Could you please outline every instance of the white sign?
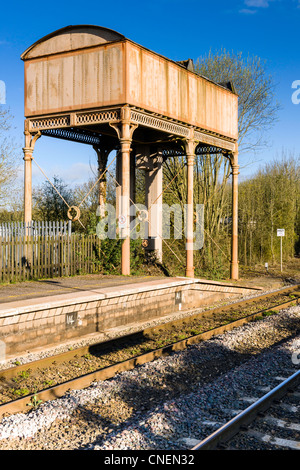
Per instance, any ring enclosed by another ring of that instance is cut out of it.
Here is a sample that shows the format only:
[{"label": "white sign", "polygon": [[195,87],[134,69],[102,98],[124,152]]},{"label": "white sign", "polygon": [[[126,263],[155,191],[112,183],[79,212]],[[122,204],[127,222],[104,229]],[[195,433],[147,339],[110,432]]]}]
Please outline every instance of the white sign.
[{"label": "white sign", "polygon": [[126,226],[126,217],[124,215],[120,215],[118,219],[118,224],[119,228],[125,228]]},{"label": "white sign", "polygon": [[285,236],[285,229],[277,229],[277,235],[278,237],[282,237]]}]

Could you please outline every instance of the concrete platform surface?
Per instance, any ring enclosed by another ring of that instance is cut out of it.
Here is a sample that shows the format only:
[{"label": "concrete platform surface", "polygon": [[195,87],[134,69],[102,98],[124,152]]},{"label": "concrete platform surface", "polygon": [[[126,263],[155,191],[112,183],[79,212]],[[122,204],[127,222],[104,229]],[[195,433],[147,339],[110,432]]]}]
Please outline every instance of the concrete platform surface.
[{"label": "concrete platform surface", "polygon": [[233,282],[229,281],[225,282],[214,281],[198,278],[194,280],[189,278],[181,277],[151,276],[134,276],[130,277],[118,276],[88,275],[65,278],[56,278],[43,280],[15,283],[0,286],[0,310],[3,310],[4,304],[20,302],[25,301],[25,305],[31,303],[26,301],[35,299],[34,304],[41,299],[47,297],[64,298],[60,296],[68,294],[65,299],[84,297],[102,293],[104,296],[108,292],[115,293],[125,288],[127,290],[139,289],[143,286],[156,287],[154,286],[169,285],[175,281],[188,281],[188,283],[196,283],[202,285],[213,286],[233,286],[254,289],[258,286],[251,285],[247,286],[247,282]]},{"label": "concrete platform surface", "polygon": [[122,278],[94,280],[93,282],[80,283],[79,279],[72,279],[74,283],[55,282],[55,286],[47,288],[42,280],[40,284],[33,283],[29,286],[20,286],[14,289],[14,293],[10,292],[6,289],[6,295],[3,291],[0,306],[0,317],[28,312],[34,310],[44,310],[50,308],[75,305],[82,303],[127,296],[137,294],[148,293],[156,291],[163,291],[167,289],[179,287],[192,289],[213,294],[244,294],[248,291],[252,293],[261,288],[242,286],[227,283],[196,278],[196,279],[181,277],[146,277]]},{"label": "concrete platform surface", "polygon": [[164,279],[164,276],[142,276],[126,277],[122,276],[84,275],[85,276],[80,276],[65,278],[44,279],[36,281],[30,281],[8,284],[0,286],[0,304],[5,303],[29,299],[33,299],[70,293],[77,293],[96,289],[112,287],[126,285],[139,282],[143,282],[151,280]]}]

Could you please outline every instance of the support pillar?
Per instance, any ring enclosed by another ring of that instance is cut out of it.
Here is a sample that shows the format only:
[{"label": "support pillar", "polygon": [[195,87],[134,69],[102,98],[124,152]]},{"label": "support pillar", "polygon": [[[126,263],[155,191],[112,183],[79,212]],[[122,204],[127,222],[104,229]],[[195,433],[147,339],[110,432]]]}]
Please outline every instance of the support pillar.
[{"label": "support pillar", "polygon": [[148,210],[149,229],[148,232],[149,241],[148,249],[155,252],[156,257],[159,262],[162,262],[162,202],[163,180],[163,169],[162,167],[163,161],[162,157],[158,152],[152,156],[148,166],[145,172],[145,204]]},{"label": "support pillar", "polygon": [[33,151],[29,148],[23,148],[24,156],[24,221],[26,224],[32,221],[32,157]]},{"label": "support pillar", "polygon": [[236,152],[231,156],[232,178],[232,228],[231,251],[231,263],[230,276],[232,280],[238,280],[239,276],[238,261],[238,176],[239,172],[238,157],[238,152]]},{"label": "support pillar", "polygon": [[98,191],[98,215],[104,218],[105,212],[106,197],[107,181],[107,177],[104,173],[106,169],[109,155],[113,148],[105,139],[101,146],[92,146],[97,154],[98,172],[98,178],[100,178],[99,182]]},{"label": "support pillar", "polygon": [[[116,216],[118,220],[121,214],[121,210],[122,182],[122,155],[120,150],[117,155],[116,162]],[[119,234],[119,229],[118,232]]]},{"label": "support pillar", "polygon": [[25,131],[25,147],[23,148],[24,158],[23,156],[24,162],[24,222],[28,223],[32,221],[32,165],[33,153],[36,140],[40,137],[40,133],[35,134],[34,136],[27,131]]},{"label": "support pillar", "polygon": [[[124,220],[124,226],[121,231],[121,238],[123,239],[122,246],[122,275],[130,275],[130,236],[129,232],[130,216],[129,218],[130,212],[130,150],[131,140],[125,137],[120,139],[121,145],[121,163],[122,179],[121,177],[122,185],[121,217],[122,216]],[[126,125],[125,123],[122,127],[124,128]]]},{"label": "support pillar", "polygon": [[134,150],[130,155],[130,198],[131,204],[135,204],[136,202],[136,156]]},{"label": "support pillar", "polygon": [[121,120],[119,124],[110,123],[110,126],[116,130],[120,143],[120,154],[117,160],[117,181],[121,183],[121,187],[117,188],[117,203],[117,217],[119,217],[119,235],[122,240],[121,253],[121,271],[123,275],[130,275],[130,191],[130,158],[132,138],[133,133],[137,126],[130,121],[130,107],[125,106],[121,110]]},{"label": "support pillar", "polygon": [[193,196],[194,186],[194,172],[195,150],[196,144],[193,138],[191,138],[186,141],[187,175],[187,199],[186,222],[186,277],[194,277],[194,262],[193,252],[194,248],[193,239],[194,204]]}]

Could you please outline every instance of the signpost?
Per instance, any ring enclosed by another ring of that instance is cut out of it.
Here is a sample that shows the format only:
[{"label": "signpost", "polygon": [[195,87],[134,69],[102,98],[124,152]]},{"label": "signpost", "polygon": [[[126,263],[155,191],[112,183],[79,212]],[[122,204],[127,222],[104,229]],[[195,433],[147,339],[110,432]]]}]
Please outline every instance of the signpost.
[{"label": "signpost", "polygon": [[281,271],[282,273],[282,237],[286,236],[285,235],[285,229],[277,229],[277,236],[280,237],[280,257]]}]

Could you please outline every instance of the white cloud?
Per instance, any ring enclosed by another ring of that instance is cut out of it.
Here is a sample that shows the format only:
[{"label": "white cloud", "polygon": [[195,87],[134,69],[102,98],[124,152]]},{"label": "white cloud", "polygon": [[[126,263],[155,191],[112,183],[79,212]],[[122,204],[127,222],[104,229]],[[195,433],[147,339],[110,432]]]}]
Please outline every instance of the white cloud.
[{"label": "white cloud", "polygon": [[254,14],[258,11],[257,10],[245,9],[241,9],[239,12],[243,14]]},{"label": "white cloud", "polygon": [[245,5],[249,7],[261,8],[265,8],[269,7],[269,0],[245,0]]},{"label": "white cloud", "polygon": [[[245,8],[238,11],[243,14],[248,14],[248,15],[257,13],[258,9],[264,8],[265,9],[269,7],[271,2],[277,1],[275,0],[244,0],[244,4],[246,8]],[[298,0],[298,1],[300,5],[300,0]]]}]

